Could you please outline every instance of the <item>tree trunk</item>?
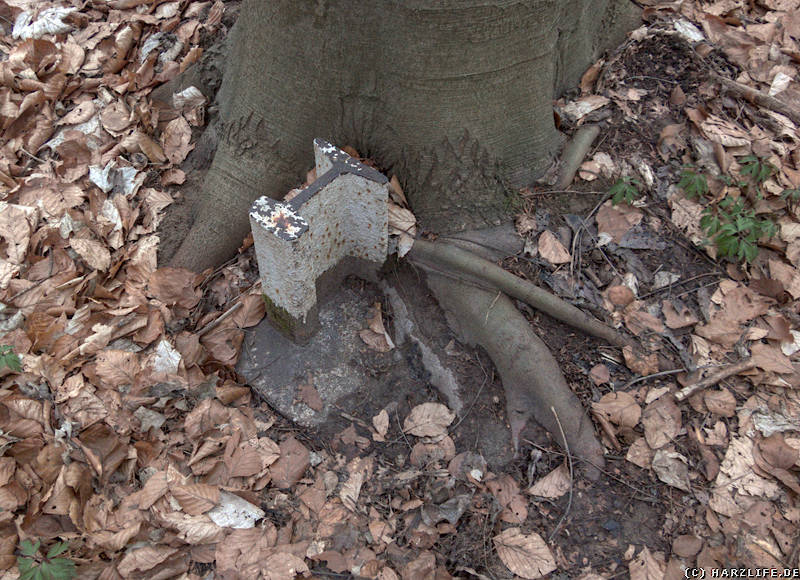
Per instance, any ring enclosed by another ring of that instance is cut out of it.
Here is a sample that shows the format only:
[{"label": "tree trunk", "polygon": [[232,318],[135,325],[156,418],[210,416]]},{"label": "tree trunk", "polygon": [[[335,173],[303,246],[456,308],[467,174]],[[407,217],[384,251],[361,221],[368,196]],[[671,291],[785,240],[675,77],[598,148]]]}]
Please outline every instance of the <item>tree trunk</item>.
[{"label": "tree trunk", "polygon": [[219,146],[199,197],[194,224],[170,264],[198,270],[220,263],[232,255],[249,229],[248,210],[253,200],[262,194],[278,198],[299,183],[312,161],[312,139],[318,136],[340,146],[350,144],[399,176],[421,225],[437,232],[449,232],[495,224],[507,216],[514,189],[529,183],[549,165],[561,142],[553,123],[552,97],[576,83],[581,73],[604,50],[619,44],[634,21],[628,0],[437,0],[375,0],[358,4],[345,1],[247,0],[241,12],[218,101],[220,105]]}]

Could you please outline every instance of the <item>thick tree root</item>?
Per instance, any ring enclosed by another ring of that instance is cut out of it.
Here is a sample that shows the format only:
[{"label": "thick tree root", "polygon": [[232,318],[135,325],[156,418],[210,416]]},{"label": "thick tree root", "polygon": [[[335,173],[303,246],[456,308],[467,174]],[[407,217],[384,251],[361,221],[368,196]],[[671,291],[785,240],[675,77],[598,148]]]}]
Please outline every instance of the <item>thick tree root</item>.
[{"label": "thick tree root", "polygon": [[414,261],[437,268],[445,267],[460,273],[475,277],[514,298],[521,300],[552,317],[588,334],[604,340],[615,346],[621,347],[634,344],[621,334],[581,310],[531,283],[508,272],[491,262],[463,249],[447,244],[433,243],[417,239],[408,255]]},{"label": "thick tree root", "polygon": [[510,299],[500,292],[488,291],[430,272],[427,282],[447,314],[450,323],[465,342],[482,346],[492,359],[502,380],[506,397],[507,411],[515,452],[518,448],[520,433],[531,417],[548,430],[559,445],[565,446],[558,423],[569,426],[565,435],[569,452],[584,462],[586,477],[597,480],[604,465],[603,448],[595,436],[592,424],[577,398],[570,389],[551,353]]}]

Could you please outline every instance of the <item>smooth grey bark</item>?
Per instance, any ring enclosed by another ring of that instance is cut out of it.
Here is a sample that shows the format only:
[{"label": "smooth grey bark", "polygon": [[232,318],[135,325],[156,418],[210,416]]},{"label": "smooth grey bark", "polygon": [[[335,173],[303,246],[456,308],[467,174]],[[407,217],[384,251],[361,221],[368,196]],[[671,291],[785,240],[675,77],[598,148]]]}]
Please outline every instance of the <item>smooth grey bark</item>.
[{"label": "smooth grey bark", "polygon": [[633,9],[627,0],[405,0],[374,0],[362,4],[342,1],[247,0],[241,12],[220,95],[220,143],[200,195],[194,224],[170,264],[198,270],[220,263],[233,254],[248,230],[248,207],[260,194],[278,198],[297,185],[312,162],[312,138],[321,137],[341,146],[349,144],[399,175],[422,226],[443,233],[495,224],[508,213],[513,188],[527,184],[548,166],[561,141],[552,121],[552,97],[577,82],[582,71],[605,49],[618,45],[633,22]]}]

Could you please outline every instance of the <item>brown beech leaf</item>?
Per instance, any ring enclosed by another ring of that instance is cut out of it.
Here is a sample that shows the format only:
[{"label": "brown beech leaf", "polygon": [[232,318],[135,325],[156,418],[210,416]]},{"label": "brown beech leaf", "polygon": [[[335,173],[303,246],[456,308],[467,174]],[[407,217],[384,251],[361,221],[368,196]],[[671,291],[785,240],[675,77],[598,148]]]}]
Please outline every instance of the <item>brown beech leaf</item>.
[{"label": "brown beech leaf", "polygon": [[536,483],[527,490],[528,494],[542,497],[553,498],[558,498],[565,494],[569,489],[571,481],[570,482],[569,470],[565,462],[543,477],[536,481]]},{"label": "brown beech leaf", "polygon": [[546,229],[540,236],[538,242],[538,249],[541,256],[553,264],[560,264],[567,263],[571,260],[571,256],[567,250],[554,234]]},{"label": "brown beech leaf", "polygon": [[733,417],[736,412],[736,399],[730,391],[724,388],[717,390],[709,390],[704,392],[704,402],[709,411],[718,415],[725,417]]},{"label": "brown beech leaf", "polygon": [[302,477],[309,465],[310,458],[308,449],[299,442],[293,437],[289,437],[279,445],[281,455],[279,459],[270,466],[270,472],[272,476],[272,481],[274,486],[280,489],[286,489],[291,487]]},{"label": "brown beech leaf", "polygon": [[199,515],[208,511],[214,507],[219,503],[220,495],[219,487],[212,485],[198,483],[192,484],[175,486],[170,490],[174,498],[177,500],[184,512],[190,515]]},{"label": "brown beech leaf", "polygon": [[450,411],[445,405],[438,403],[424,403],[413,408],[404,422],[403,431],[419,437],[438,437],[447,434],[447,428],[455,418],[455,414]]},{"label": "brown beech leaf", "polygon": [[642,412],[641,408],[632,396],[628,393],[620,391],[605,394],[599,401],[592,403],[592,408],[595,413],[601,413],[611,422],[617,425],[632,428],[636,426],[641,418]]},{"label": "brown beech leaf", "polygon": [[189,270],[165,267],[157,270],[149,277],[147,289],[150,295],[169,306],[176,305],[185,308],[192,308],[197,304],[202,296],[202,292],[196,288],[201,279],[197,274]]},{"label": "brown beech leaf", "polygon": [[649,446],[654,449],[659,449],[674,439],[680,431],[681,425],[681,412],[671,396],[663,396],[648,405],[643,412],[641,421],[645,431],[645,437]]},{"label": "brown beech leaf", "polygon": [[524,579],[535,579],[545,576],[557,568],[552,552],[539,534],[533,533],[528,535],[522,534],[520,528],[508,528],[493,538],[494,543],[498,556],[511,572]]}]

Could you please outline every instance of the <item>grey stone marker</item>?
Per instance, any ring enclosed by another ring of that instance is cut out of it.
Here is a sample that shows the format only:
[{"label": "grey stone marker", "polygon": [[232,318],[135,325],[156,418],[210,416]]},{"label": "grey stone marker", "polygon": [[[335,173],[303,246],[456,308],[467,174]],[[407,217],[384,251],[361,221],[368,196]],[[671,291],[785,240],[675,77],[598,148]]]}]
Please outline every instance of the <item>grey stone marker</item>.
[{"label": "grey stone marker", "polygon": [[264,196],[255,201],[249,214],[268,317],[277,328],[297,343],[307,343],[319,326],[318,302],[320,290],[343,264],[368,263],[380,268],[387,256],[388,242],[388,180],[384,175],[349,156],[343,151],[320,139],[315,139],[314,145],[317,179],[289,201],[280,201]]}]

